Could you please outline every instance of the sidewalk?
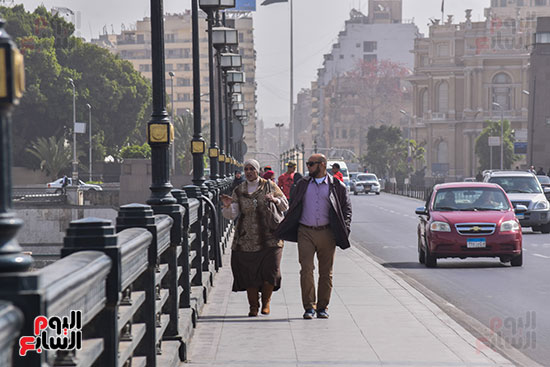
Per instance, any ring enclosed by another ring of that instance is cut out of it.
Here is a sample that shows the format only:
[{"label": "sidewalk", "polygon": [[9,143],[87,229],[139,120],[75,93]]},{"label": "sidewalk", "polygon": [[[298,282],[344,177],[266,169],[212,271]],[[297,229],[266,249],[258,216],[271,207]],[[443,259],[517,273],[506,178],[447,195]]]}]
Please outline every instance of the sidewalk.
[{"label": "sidewalk", "polygon": [[[267,367],[300,366],[354,366],[513,366],[511,362],[485,346],[421,294],[396,275],[381,266],[358,249],[337,250],[334,275],[334,288],[329,309],[330,319],[303,320],[299,279],[299,267],[295,243],[286,243],[282,263],[282,288],[272,296],[271,316],[247,317],[248,307],[245,292],[231,293],[232,277],[230,267],[225,265],[216,277],[214,286],[200,318],[188,351],[189,363],[182,366],[263,366]],[[229,255],[225,254],[224,264],[229,264]]]}]

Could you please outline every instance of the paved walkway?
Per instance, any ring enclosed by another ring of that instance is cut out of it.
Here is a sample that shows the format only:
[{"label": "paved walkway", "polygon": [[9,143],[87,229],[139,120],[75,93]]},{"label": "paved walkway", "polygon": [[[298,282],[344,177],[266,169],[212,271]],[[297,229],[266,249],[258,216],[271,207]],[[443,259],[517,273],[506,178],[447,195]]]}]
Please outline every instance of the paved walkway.
[{"label": "paved walkway", "polygon": [[[354,367],[367,366],[512,366],[513,364],[485,346],[421,294],[392,272],[384,268],[359,250],[353,248],[343,251],[337,250],[335,265],[333,296],[329,307],[330,319],[303,320],[301,302],[296,244],[286,243],[282,263],[283,280],[281,289],[273,294],[271,315],[252,318],[247,317],[248,307],[245,292],[231,293],[232,275],[228,265],[221,269],[198,324],[190,346],[188,366],[267,366],[271,367],[336,366]],[[229,257],[225,254],[224,264],[229,264]]]}]

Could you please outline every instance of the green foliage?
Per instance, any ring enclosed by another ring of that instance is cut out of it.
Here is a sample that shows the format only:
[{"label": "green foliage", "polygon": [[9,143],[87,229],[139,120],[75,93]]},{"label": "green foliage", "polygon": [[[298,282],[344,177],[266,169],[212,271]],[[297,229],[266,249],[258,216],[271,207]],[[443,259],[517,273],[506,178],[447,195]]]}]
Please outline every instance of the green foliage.
[{"label": "green foliage", "polygon": [[58,178],[62,170],[68,167],[72,160],[71,157],[71,147],[66,143],[64,138],[57,138],[54,136],[47,138],[48,139],[40,137],[31,145],[31,148],[27,148],[26,150],[40,161],[40,166],[41,170],[45,170],[48,176],[53,180]]},{"label": "green foliage", "polygon": [[407,172],[407,144],[401,135],[401,130],[397,127],[384,125],[378,128],[370,126],[367,135],[367,154],[361,159],[363,164],[369,167],[378,175],[383,176],[387,173],[394,177],[397,172]]},{"label": "green foliage", "polygon": [[181,116],[176,116],[174,120],[174,144],[176,157],[179,168],[184,172],[189,172],[192,166],[191,142],[193,134],[193,115],[189,113]]},{"label": "green foliage", "polygon": [[124,159],[124,158],[129,159],[133,158],[140,159],[146,159],[151,158],[151,149],[149,144],[145,143],[141,146],[136,144],[123,147],[120,151],[120,157]]},{"label": "green foliage", "polygon": [[[490,157],[491,155],[490,148],[488,142],[489,136],[501,136],[501,125],[500,121],[486,121],[487,125],[475,141],[475,151],[480,163],[481,169],[482,170],[490,169],[491,165]],[[503,168],[507,169],[511,168],[513,163],[519,159],[514,153],[514,138],[509,121],[505,120],[504,123],[504,163]],[[500,168],[500,147],[493,147],[492,160],[492,168],[495,169]]]},{"label": "green foliage", "polygon": [[[42,5],[32,12],[27,12],[21,4],[10,8],[0,6],[0,11],[7,21],[6,28],[25,56],[26,86],[27,90],[18,107],[13,113],[14,165],[33,167],[36,163],[35,157],[25,149],[29,142],[41,137],[55,136],[69,138],[72,133],[73,111],[72,107],[73,91],[67,78],[72,78],[76,86],[76,121],[88,122],[88,103],[92,106],[93,159],[102,160],[106,154],[115,155],[123,145],[144,141],[141,137],[150,113],[151,95],[150,83],[137,72],[130,63],[95,45],[88,44],[73,36],[74,26],[60,17],[51,15]],[[77,146],[86,147],[88,139],[78,135]]]}]

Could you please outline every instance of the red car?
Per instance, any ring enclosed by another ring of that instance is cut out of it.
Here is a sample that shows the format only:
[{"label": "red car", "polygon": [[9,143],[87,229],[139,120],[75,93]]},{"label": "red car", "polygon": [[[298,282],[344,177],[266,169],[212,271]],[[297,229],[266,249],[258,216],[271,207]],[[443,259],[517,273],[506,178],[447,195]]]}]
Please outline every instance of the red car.
[{"label": "red car", "polygon": [[420,216],[420,222],[418,226],[418,244],[419,262],[429,267],[437,267],[437,258],[499,257],[502,262],[510,261],[512,266],[522,266],[522,236],[521,227],[515,215],[528,211],[524,205],[517,205],[515,211],[504,190],[499,185],[487,183],[457,182],[436,185],[425,206],[416,209],[415,213]]}]

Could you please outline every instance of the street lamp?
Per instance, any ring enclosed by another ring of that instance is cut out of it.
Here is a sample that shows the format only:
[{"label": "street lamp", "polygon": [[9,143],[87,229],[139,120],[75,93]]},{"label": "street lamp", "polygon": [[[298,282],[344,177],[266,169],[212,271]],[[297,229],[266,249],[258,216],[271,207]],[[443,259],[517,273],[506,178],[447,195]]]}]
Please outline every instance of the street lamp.
[{"label": "street lamp", "polygon": [[[529,133],[528,140],[528,146],[529,152],[528,156],[529,160],[529,165],[532,166],[534,161],[533,156],[534,130],[534,121],[535,115],[534,117],[535,112],[534,107],[535,102],[533,97],[530,96],[530,92],[526,90],[522,90],[522,93],[529,97],[530,107],[528,111],[529,120],[528,123],[528,129]],[[533,89],[536,85],[536,80],[534,80]]]},{"label": "street lamp", "polygon": [[500,147],[501,147],[500,152],[500,169],[503,170],[504,149],[504,133],[503,135],[504,129],[504,111],[502,105],[496,102],[493,102],[492,105],[500,109],[501,113],[501,124],[500,122],[501,128]]},{"label": "street lamp", "polygon": [[76,94],[75,85],[73,79],[69,78],[68,80],[72,86],[73,92],[73,151],[72,174],[72,185],[75,186],[78,184],[78,165],[76,151]]},{"label": "street lamp", "polygon": [[[175,73],[171,71],[170,70],[169,74],[171,81],[171,122],[173,126],[175,122],[174,115],[175,108],[174,103],[174,79]],[[175,144],[172,144],[171,147],[171,164],[172,174],[175,174]]]},{"label": "street lamp", "polygon": [[278,130],[278,148],[279,154],[282,154],[281,149],[281,128],[284,127],[284,123],[276,123],[275,126]]},{"label": "street lamp", "polygon": [[89,130],[89,181],[93,181],[92,168],[92,122],[91,113],[92,107],[89,103],[85,105],[88,107],[89,113],[89,122],[88,126]]},{"label": "street lamp", "polygon": [[407,145],[408,147],[408,159],[407,165],[411,159],[411,117],[406,111],[402,110],[398,111],[405,116],[407,117],[408,123],[408,131],[407,135],[408,141]]}]

